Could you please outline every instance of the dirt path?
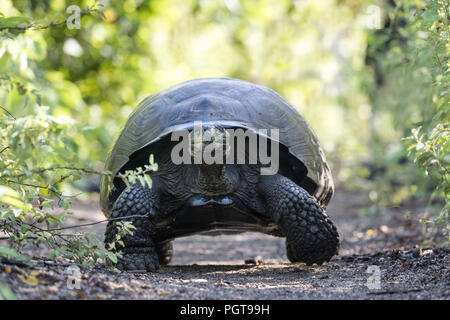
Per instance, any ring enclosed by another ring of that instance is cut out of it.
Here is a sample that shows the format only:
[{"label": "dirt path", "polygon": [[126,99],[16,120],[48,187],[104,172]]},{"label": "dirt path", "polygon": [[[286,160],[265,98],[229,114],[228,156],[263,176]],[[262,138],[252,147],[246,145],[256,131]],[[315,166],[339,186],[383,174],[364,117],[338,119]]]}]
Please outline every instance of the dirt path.
[{"label": "dirt path", "polygon": [[[369,216],[360,215],[360,210],[366,201],[363,195],[338,192],[328,211],[340,231],[342,242],[340,254],[323,266],[308,267],[302,264],[290,264],[285,256],[284,239],[253,233],[214,237],[194,236],[175,240],[174,246],[175,253],[172,263],[155,273],[136,274],[112,272],[100,267],[91,270],[81,269],[80,290],[67,289],[67,265],[48,265],[44,259],[36,259],[36,265],[33,269],[39,284],[31,285],[24,283],[19,277],[23,272],[14,267],[5,272],[5,265],[0,265],[0,282],[7,283],[19,299],[108,299],[331,299],[450,299],[450,287],[449,248],[426,248],[421,246],[423,238],[420,225],[415,221],[423,211],[418,204],[411,203],[409,207],[390,209],[388,213]],[[68,224],[89,222],[104,219],[95,203],[85,204],[78,203],[74,208],[76,213]],[[104,224],[90,228],[100,234],[104,232]],[[410,218],[405,217],[407,212],[411,213]]]}]

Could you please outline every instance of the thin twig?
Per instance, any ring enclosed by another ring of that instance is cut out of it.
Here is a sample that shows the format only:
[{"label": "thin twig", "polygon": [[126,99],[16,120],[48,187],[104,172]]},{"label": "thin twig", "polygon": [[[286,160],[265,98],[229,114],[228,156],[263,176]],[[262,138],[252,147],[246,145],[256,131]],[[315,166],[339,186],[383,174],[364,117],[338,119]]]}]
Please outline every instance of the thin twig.
[{"label": "thin twig", "polygon": [[[106,175],[105,173],[86,168],[71,167],[65,166],[56,166],[58,167],[43,168],[39,169],[31,170],[32,173],[37,174],[41,174],[48,171],[59,170],[67,170],[80,171],[87,174]],[[19,178],[25,176],[24,172],[23,174],[14,175],[15,178]]]},{"label": "thin twig", "polygon": [[33,184],[24,183],[16,181],[10,180],[6,180],[7,183],[11,183],[25,186],[34,187],[42,189],[46,189],[53,192],[58,193],[58,192],[47,185],[48,186],[41,186]]},{"label": "thin twig", "polygon": [[113,218],[107,219],[102,220],[91,223],[82,224],[71,226],[64,227],[58,228],[49,229],[45,230],[41,229],[46,232],[51,231],[58,231],[63,230],[76,228],[81,227],[90,226],[106,222],[123,220],[135,218],[143,218],[148,217],[148,214],[144,214],[146,215],[132,215],[124,217]]},{"label": "thin twig", "polygon": [[[135,218],[144,218],[148,217],[148,213],[144,215],[130,215],[130,216],[114,218],[106,219],[90,223],[76,225],[64,227],[57,228],[45,229],[38,227],[36,225],[23,222],[23,224],[25,224],[31,227],[33,227],[37,229],[41,232],[47,232],[58,231],[77,228],[79,227],[83,227],[90,226],[106,222],[123,220]],[[11,236],[7,237],[0,237],[0,240],[7,240],[11,238]]]},{"label": "thin twig", "polygon": [[[86,174],[93,174],[103,176],[108,176],[114,178],[126,179],[129,174],[124,174],[120,173],[115,175],[113,174],[86,168],[71,167],[65,166],[56,166],[58,167],[43,168],[31,170],[32,173],[37,174],[41,174],[48,171],[59,170],[69,170],[78,171],[82,172]],[[48,186],[43,186],[31,185],[11,180],[6,181],[27,186],[36,187],[46,189],[48,189]],[[140,172],[136,175],[144,175],[154,170],[151,167]],[[53,184],[57,184],[61,183],[66,179],[70,177],[70,175],[66,175],[61,177],[62,178]],[[22,173],[17,175],[11,175],[15,178],[20,178],[26,175]]]},{"label": "thin twig", "polygon": [[376,291],[368,292],[369,295],[375,295],[392,294],[398,294],[415,292],[419,292],[424,290],[425,289],[416,288],[412,288],[414,289],[398,290],[392,290],[380,291]]},{"label": "thin twig", "polygon": [[[48,186],[41,186],[33,184],[25,183],[20,182],[11,180],[7,179],[9,180],[5,180],[7,184],[8,183],[11,183],[20,185],[25,186],[38,188],[47,190],[51,192],[58,197],[59,203],[58,201],[58,205],[60,204],[63,199],[63,194],[47,185]],[[64,176],[66,177],[62,177],[57,183],[61,183],[62,182],[67,178],[70,176]]]},{"label": "thin twig", "polygon": [[8,110],[1,106],[0,107],[2,109],[7,113],[8,113],[15,121],[16,119]]},{"label": "thin twig", "polygon": [[437,45],[435,45],[433,52],[434,56],[437,61],[440,68],[443,73],[447,72],[446,71],[442,64],[442,63],[438,55],[437,54],[436,49]]},{"label": "thin twig", "polygon": [[9,149],[9,146],[7,146],[3,148],[0,152],[1,155],[5,150]]}]

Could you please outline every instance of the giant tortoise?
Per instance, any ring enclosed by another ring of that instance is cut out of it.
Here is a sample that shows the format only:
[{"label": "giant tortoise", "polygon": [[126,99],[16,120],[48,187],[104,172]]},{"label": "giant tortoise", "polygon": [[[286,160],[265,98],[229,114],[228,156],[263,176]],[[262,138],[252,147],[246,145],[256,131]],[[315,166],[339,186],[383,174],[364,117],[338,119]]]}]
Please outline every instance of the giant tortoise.
[{"label": "giant tortoise", "polygon": [[[334,191],[332,177],[322,149],[314,132],[294,107],[273,90],[241,80],[225,78],[207,78],[188,81],[149,96],[142,101],[130,116],[109,154],[104,168],[113,174],[102,178],[100,206],[110,221],[106,229],[105,242],[113,242],[118,231],[115,224],[116,220],[128,217],[136,228],[133,233],[122,237],[124,245],[116,267],[122,270],[139,270],[154,271],[172,260],[172,239],[193,234],[213,235],[251,231],[286,237],[287,258],[292,262],[303,262],[308,265],[325,263],[339,251],[339,237],[336,227],[324,211]],[[190,159],[213,145],[211,156],[222,150],[224,158],[232,154],[231,161],[198,162],[174,160],[173,151],[180,143],[173,136],[183,137],[182,132],[188,133],[188,150],[183,149],[179,154],[184,159]],[[116,175],[146,164],[152,153],[159,169],[151,173],[152,187],[139,183],[127,184]],[[260,161],[249,161],[265,141],[270,155],[279,154],[278,167],[274,170],[262,170],[268,166]],[[245,144],[230,143],[230,132],[239,131],[244,132]],[[244,160],[235,162],[237,154],[244,154]],[[270,135],[268,130],[278,130],[278,135]],[[251,134],[258,136],[257,144],[251,138]],[[200,131],[195,132],[195,125],[201,123]],[[240,147],[246,150],[234,150]]]}]

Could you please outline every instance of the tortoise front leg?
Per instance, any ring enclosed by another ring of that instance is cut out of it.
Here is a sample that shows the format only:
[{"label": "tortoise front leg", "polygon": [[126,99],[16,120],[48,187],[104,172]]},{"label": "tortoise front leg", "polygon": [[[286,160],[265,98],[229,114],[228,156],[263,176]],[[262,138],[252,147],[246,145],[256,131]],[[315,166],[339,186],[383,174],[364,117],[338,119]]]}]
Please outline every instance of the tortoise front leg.
[{"label": "tortoise front leg", "polygon": [[302,188],[286,177],[277,174],[268,176],[261,176],[261,180],[258,186],[259,191],[265,203],[266,210],[279,225],[286,237],[287,258],[292,262],[305,262],[308,266],[315,263],[320,264],[331,259],[338,252],[339,244],[339,236],[336,228],[324,211],[317,203],[315,199],[311,196]]},{"label": "tortoise front leg", "polygon": [[[152,223],[152,219],[155,215],[159,207],[159,192],[154,179],[152,190],[137,183],[132,185],[124,190],[114,204],[112,211],[111,218],[115,218],[139,215],[145,216],[127,219],[124,221],[131,221],[136,229],[134,230],[132,235],[125,235],[121,238],[125,246],[117,249],[121,251],[122,257],[118,259],[116,266],[119,270],[131,271],[135,270],[156,271],[159,267],[158,251],[161,250],[160,246],[153,241],[154,227]],[[117,221],[109,221],[105,233],[105,244],[113,242],[118,231],[116,225]]]}]

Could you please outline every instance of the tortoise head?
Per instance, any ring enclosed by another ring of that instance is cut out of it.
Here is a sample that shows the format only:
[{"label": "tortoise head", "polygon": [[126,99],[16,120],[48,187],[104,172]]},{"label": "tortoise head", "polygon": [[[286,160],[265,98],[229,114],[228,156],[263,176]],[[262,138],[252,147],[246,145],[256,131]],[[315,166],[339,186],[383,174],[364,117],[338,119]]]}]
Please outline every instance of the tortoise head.
[{"label": "tortoise head", "polygon": [[230,146],[229,141],[230,135],[223,126],[215,124],[210,124],[203,126],[196,123],[193,130],[189,134],[190,150],[191,156],[193,160],[193,164],[197,166],[198,170],[197,180],[196,184],[205,195],[222,195],[230,193],[236,188],[237,182],[236,177],[230,175],[225,166],[226,159],[230,152]]},{"label": "tortoise head", "polygon": [[226,158],[230,152],[230,142],[229,144],[230,135],[224,127],[219,125],[214,124],[205,126],[195,124],[193,130],[189,133],[190,151],[194,164],[204,164],[208,165],[217,164],[224,164]]}]

